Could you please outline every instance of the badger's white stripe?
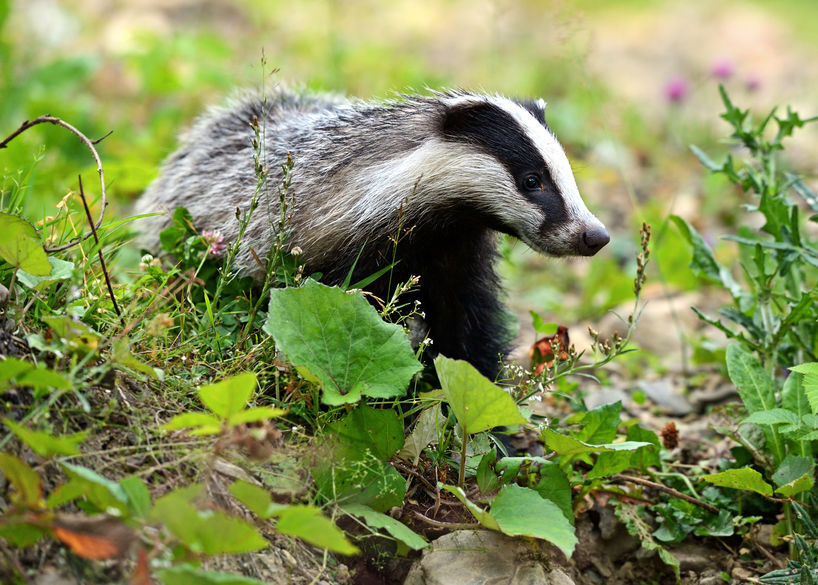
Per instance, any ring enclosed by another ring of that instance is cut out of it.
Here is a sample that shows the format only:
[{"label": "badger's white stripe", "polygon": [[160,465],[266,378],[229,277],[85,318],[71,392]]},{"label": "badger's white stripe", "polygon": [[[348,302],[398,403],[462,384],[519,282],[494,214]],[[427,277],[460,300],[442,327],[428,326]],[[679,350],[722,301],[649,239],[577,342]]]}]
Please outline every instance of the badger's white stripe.
[{"label": "badger's white stripe", "polygon": [[358,241],[362,233],[369,233],[376,229],[382,230],[384,218],[393,217],[397,221],[396,210],[402,206],[406,214],[407,227],[453,202],[467,202],[474,208],[496,217],[526,240],[526,234],[535,233],[545,219],[542,209],[520,196],[510,174],[495,158],[473,149],[466,145],[431,139],[418,148],[399,158],[372,165],[354,176],[350,182],[328,199],[305,232],[310,239],[339,242],[349,240],[351,235]]}]

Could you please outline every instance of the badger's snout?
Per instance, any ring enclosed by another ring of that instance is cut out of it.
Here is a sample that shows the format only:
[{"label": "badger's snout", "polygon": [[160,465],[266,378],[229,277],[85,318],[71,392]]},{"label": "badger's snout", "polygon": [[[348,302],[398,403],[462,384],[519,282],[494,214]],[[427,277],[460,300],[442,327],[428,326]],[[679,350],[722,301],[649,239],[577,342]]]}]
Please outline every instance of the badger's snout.
[{"label": "badger's snout", "polygon": [[603,226],[585,231],[580,235],[579,242],[579,254],[585,256],[593,256],[611,240],[608,232]]}]

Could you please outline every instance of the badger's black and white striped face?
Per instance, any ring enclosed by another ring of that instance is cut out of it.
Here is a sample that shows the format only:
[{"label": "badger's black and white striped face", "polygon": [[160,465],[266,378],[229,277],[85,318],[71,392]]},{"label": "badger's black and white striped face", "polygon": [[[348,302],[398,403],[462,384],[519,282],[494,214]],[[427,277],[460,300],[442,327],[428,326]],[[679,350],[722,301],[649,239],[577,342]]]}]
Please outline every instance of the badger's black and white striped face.
[{"label": "badger's black and white striped face", "polygon": [[[465,94],[452,94],[442,100],[446,108],[441,131],[445,142],[456,151],[458,144],[472,150],[472,154],[460,153],[456,166],[466,167],[460,172],[480,175],[462,178],[461,192],[478,191],[474,203],[498,222],[502,230],[521,239],[534,249],[550,255],[593,255],[608,243],[609,235],[599,220],[590,213],[581,198],[569,163],[561,146],[545,122],[545,101],[517,103],[504,97],[490,97]],[[476,162],[475,155],[483,160]]]}]

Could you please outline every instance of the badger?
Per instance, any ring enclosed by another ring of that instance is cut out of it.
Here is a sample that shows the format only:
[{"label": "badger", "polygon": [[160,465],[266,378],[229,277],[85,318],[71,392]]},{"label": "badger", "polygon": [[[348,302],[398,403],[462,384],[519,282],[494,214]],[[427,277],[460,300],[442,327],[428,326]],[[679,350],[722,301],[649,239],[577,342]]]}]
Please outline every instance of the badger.
[{"label": "badger", "polygon": [[[197,229],[219,231],[229,242],[238,236],[237,212],[247,209],[257,188],[253,120],[261,121],[263,162],[269,171],[268,185],[282,181],[283,162],[291,157],[288,247],[299,249],[307,274],[320,273],[325,284],[342,284],[351,272],[353,283],[394,263],[389,271],[366,288],[379,299],[389,298],[390,288],[417,275],[420,285],[408,293],[410,301],[419,301],[434,352],[469,362],[490,379],[499,374],[511,340],[496,267],[498,231],[516,237],[535,251],[552,256],[593,256],[610,241],[608,231],[584,204],[564,150],[545,121],[545,101],[517,100],[459,90],[400,96],[388,100],[364,101],[279,87],[262,94],[244,94],[202,116],[183,137],[181,147],[164,162],[160,175],[137,202],[137,213],[169,212],[144,220],[142,246],[157,249],[159,232],[170,223],[170,212],[180,205],[189,209]],[[240,273],[262,281],[266,268],[257,261],[269,251],[278,223],[279,197],[269,193],[249,221],[235,264]]]}]

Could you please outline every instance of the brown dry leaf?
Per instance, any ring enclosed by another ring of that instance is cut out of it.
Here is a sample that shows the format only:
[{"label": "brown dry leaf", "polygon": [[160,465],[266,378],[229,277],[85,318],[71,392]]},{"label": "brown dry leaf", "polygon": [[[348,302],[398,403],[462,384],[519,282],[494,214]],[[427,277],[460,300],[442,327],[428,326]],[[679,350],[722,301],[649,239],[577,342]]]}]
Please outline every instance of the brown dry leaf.
[{"label": "brown dry leaf", "polygon": [[147,553],[143,548],[139,548],[136,565],[133,575],[129,581],[129,585],[153,585],[152,581],[150,578],[150,572]]},{"label": "brown dry leaf", "polygon": [[124,524],[121,520],[108,516],[100,515],[91,517],[75,514],[58,514],[53,521],[52,527],[55,537],[68,546],[76,555],[87,559],[100,560],[125,557],[136,536],[133,530]]}]

